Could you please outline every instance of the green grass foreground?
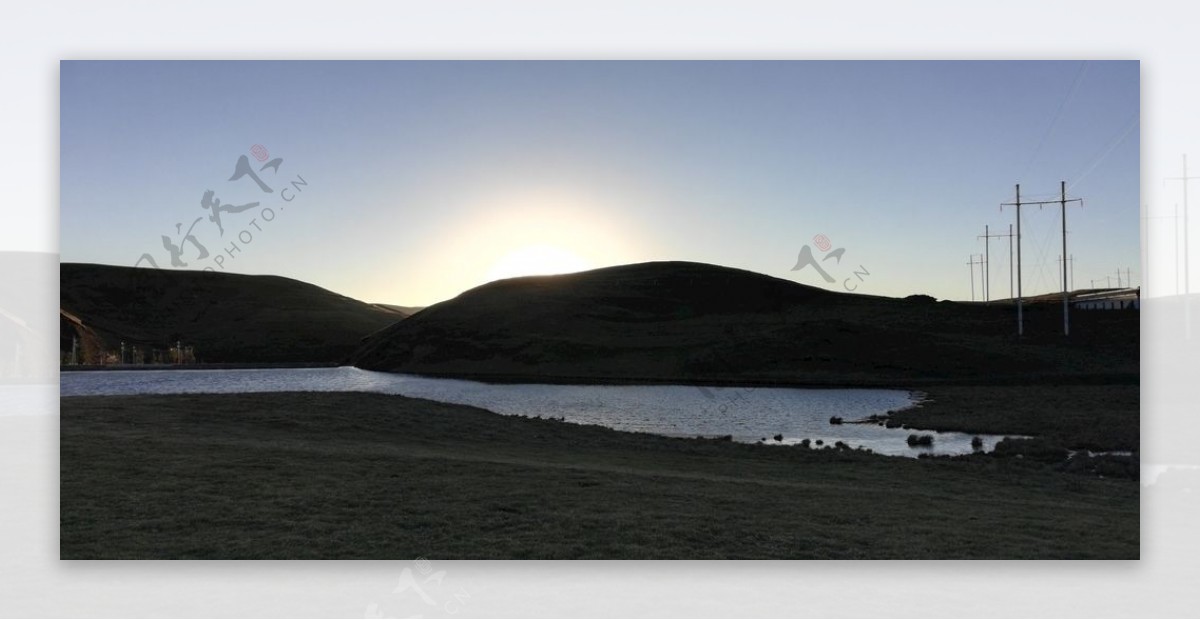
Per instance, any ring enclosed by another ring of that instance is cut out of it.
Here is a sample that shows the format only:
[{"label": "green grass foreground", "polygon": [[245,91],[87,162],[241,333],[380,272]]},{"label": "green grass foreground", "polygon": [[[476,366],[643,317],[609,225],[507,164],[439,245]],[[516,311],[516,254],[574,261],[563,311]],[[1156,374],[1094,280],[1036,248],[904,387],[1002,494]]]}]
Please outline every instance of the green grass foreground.
[{"label": "green grass foreground", "polygon": [[618,432],[599,427],[503,416],[479,409],[403,397],[358,393],[276,393],[272,394],[70,397],[61,399],[61,558],[66,559],[200,558],[471,559],[978,558],[1139,558],[1139,484],[1063,473],[1016,459],[922,460],[885,457],[857,452],[749,445]]},{"label": "green grass foreground", "polygon": [[931,390],[928,399],[919,406],[895,412],[889,416],[895,422],[915,428],[988,434],[1006,434],[1038,436],[1073,450],[1116,451],[1138,452],[1140,447],[1139,384],[1093,385],[987,386],[941,386]]}]

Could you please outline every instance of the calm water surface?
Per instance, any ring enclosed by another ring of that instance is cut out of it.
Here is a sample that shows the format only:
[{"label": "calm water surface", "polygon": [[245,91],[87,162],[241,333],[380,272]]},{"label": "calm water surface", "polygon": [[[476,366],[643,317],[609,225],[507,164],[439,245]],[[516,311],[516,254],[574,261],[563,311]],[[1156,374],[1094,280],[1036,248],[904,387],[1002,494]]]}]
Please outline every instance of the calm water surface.
[{"label": "calm water surface", "polygon": [[[351,367],[331,368],[220,370],[152,370],[61,372],[60,389],[61,396],[302,391],[357,391],[395,394],[480,407],[502,414],[566,418],[567,422],[599,425],[615,429],[675,436],[732,436],[736,441],[793,444],[805,439],[831,444],[836,441],[890,455],[916,457],[919,453],[958,454],[971,452],[971,435],[959,433],[936,433],[933,448],[912,448],[905,443],[910,431],[869,424],[829,425],[831,415],[853,421],[913,404],[915,395],[903,390],[869,389],[824,389],[669,386],[498,384],[367,371]],[[989,451],[1001,437],[983,435],[984,448]],[[783,442],[775,442],[774,435],[783,435]]]}]

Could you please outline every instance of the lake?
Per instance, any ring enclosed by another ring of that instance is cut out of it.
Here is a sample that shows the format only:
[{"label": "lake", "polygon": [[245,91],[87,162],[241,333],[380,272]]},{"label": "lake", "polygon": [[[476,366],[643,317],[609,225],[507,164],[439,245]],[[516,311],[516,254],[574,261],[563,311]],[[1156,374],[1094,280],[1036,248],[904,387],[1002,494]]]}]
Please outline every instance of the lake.
[{"label": "lake", "polygon": [[[874,424],[829,424],[832,415],[850,421],[912,405],[917,397],[906,390],[739,387],[709,387],[658,385],[590,385],[496,384],[361,370],[353,367],[269,369],[62,371],[60,381],[60,396],[307,391],[360,391],[402,395],[484,408],[501,414],[564,418],[566,422],[599,425],[618,430],[686,437],[731,435],[738,442],[791,445],[806,439],[831,444],[838,441],[889,455],[915,457],[921,453],[950,454],[970,453],[972,435],[952,432],[936,433],[933,447],[909,447],[905,440],[913,431],[890,429]],[[1000,436],[981,435],[985,449],[990,451]]]}]

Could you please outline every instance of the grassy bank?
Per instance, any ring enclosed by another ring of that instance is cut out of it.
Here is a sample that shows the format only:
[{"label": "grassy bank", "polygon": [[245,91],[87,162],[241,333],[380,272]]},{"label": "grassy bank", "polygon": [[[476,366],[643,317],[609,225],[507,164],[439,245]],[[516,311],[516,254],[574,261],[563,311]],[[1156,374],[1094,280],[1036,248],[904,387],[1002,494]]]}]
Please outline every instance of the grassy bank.
[{"label": "grassy bank", "polygon": [[1111,451],[1139,451],[1139,384],[1116,385],[943,386],[927,389],[929,399],[917,407],[896,412],[890,416],[895,422],[915,428],[973,433],[1027,435],[1043,437],[1066,448]]},{"label": "grassy bank", "polygon": [[499,416],[479,409],[394,396],[353,393],[63,397],[61,409],[61,558],[833,558],[1138,558],[1138,484],[1059,473],[1015,460],[919,461],[832,450],[821,451],[659,437],[549,421]]}]

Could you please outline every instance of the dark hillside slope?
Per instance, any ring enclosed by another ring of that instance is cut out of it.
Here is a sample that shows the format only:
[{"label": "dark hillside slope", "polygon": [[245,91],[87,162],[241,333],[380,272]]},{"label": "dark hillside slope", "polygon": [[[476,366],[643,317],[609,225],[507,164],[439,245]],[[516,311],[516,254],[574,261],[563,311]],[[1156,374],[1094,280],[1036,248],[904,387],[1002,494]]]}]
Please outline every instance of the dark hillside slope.
[{"label": "dark hillside slope", "polygon": [[369,369],[503,380],[576,380],[801,383],[875,385],[954,381],[1092,380],[1097,377],[1137,379],[1137,314],[1097,313],[1078,317],[1074,337],[1067,342],[1055,334],[1056,316],[1051,309],[1030,309],[1028,337],[1019,343],[1014,337],[1011,309],[936,301],[924,296],[900,299],[837,293],[747,271],[697,263],[657,262],[620,266],[567,275],[517,278],[489,283],[427,309],[372,336],[352,358],[354,365]]},{"label": "dark hillside slope", "polygon": [[313,285],[278,276],[254,276],[196,271],[140,269],[92,264],[63,263],[60,268],[60,351],[70,351],[73,337],[86,344],[85,363],[99,363],[102,356],[118,356],[123,341],[129,357],[136,346],[144,361],[150,361],[156,350],[161,355],[177,343],[193,348],[197,361],[213,363],[256,363],[289,362],[332,363],[345,359],[365,337],[403,318],[394,312],[351,299]]}]

